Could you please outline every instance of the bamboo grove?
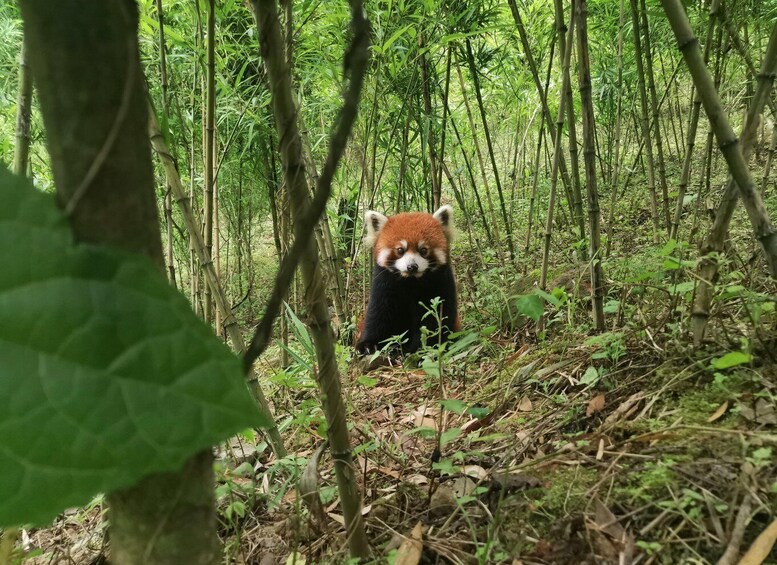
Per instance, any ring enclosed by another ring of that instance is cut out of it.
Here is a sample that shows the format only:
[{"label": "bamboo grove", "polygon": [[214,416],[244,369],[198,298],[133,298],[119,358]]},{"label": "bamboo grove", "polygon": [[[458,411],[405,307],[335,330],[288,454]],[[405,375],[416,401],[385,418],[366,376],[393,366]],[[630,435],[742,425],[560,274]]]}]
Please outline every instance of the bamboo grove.
[{"label": "bamboo grove", "polygon": [[[277,418],[266,434],[275,455],[286,457],[279,407],[268,393],[267,364],[290,365],[296,320],[306,320],[315,350],[315,370],[352,556],[369,555],[355,477],[338,350],[348,346],[368,295],[370,259],[362,244],[363,211],[433,211],[446,202],[455,205],[459,233],[455,252],[466,327],[498,326],[507,339],[516,334],[514,320],[505,320],[513,295],[534,287],[551,303],[559,274],[570,270],[586,306],[574,315],[583,335],[596,334],[623,322],[622,301],[636,289],[657,289],[657,322],[700,348],[720,330],[714,323],[721,280],[736,280],[753,287],[777,276],[777,234],[772,223],[777,203],[774,164],[777,136],[774,84],[777,73],[777,3],[771,1],[589,0],[519,0],[468,2],[463,0],[291,1],[139,0],[140,47],[149,143],[154,152],[156,202],[160,215],[166,277],[188,297],[196,313],[241,355],[254,401]],[[0,28],[7,39],[0,48],[0,158],[47,192],[55,186],[41,114],[33,88],[19,8],[7,2],[0,6]],[[76,186],[63,206],[66,216],[76,212],[82,196]],[[542,316],[528,331],[541,340],[547,322]]]},{"label": "bamboo grove", "polygon": [[[641,0],[578,3],[573,9],[559,0],[553,6],[509,0],[504,3],[381,3],[366,5],[372,24],[372,58],[356,123],[342,169],[337,172],[331,205],[315,231],[329,296],[339,325],[347,326],[353,318],[360,289],[360,210],[376,207],[389,211],[432,208],[445,199],[461,208],[463,230],[482,267],[540,267],[539,287],[546,288],[552,249],[573,249],[576,259],[591,264],[595,326],[603,329],[604,269],[609,255],[623,250],[627,218],[648,214],[652,242],[661,245],[672,239],[702,245],[701,256],[721,253],[737,200],[737,179],[732,175],[727,191],[719,193],[720,175],[727,173],[715,147],[729,142],[716,140],[703,111],[706,89],[715,88],[722,94],[717,112],[730,118],[729,135],[740,129],[744,156],[771,154],[769,114],[775,61],[770,3],[691,5],[688,10],[702,49],[696,64],[705,62],[711,77],[696,88],[676,47],[677,41],[661,6]],[[148,88],[181,183],[201,219],[202,242],[231,304],[218,309],[204,270],[198,266],[197,245],[174,205],[170,177],[160,203],[165,223],[166,263],[172,282],[186,290],[201,315],[219,328],[229,328],[232,308],[247,320],[255,316],[262,276],[254,248],[256,237],[274,244],[276,254],[285,255],[293,226],[283,178],[265,71],[256,54],[256,38],[250,15],[239,3],[141,2],[141,37]],[[342,43],[329,41],[344,32],[348,14],[343,4],[325,12],[313,2],[283,7],[286,58],[292,62],[300,112],[302,154],[311,183],[315,184],[329,124],[337,111]],[[21,30],[13,8],[6,7],[4,23],[17,41],[6,46],[4,81],[18,85],[19,127],[5,157],[45,183],[48,175],[39,122],[33,117],[31,158],[27,158],[30,80],[21,50]],[[763,169],[759,183],[752,176],[743,203],[768,256],[772,257],[767,210],[748,196],[767,192],[772,166]],[[694,303],[695,333],[699,342],[711,302],[706,282],[716,279],[715,261],[705,261],[698,274],[701,284]],[[704,209],[718,209],[713,226],[704,223]],[[17,119],[7,112],[6,129]]]}]

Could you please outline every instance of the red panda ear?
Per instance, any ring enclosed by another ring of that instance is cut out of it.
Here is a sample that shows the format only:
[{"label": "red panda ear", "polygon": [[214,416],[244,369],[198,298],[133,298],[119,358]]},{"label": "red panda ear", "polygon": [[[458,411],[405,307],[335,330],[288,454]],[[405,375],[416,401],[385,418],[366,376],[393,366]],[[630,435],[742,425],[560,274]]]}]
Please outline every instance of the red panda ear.
[{"label": "red panda ear", "polygon": [[453,208],[449,205],[445,205],[441,207],[433,214],[434,218],[438,220],[442,226],[443,231],[449,240],[453,238]]},{"label": "red panda ear", "polygon": [[380,232],[383,228],[388,220],[388,218],[384,215],[374,211],[367,211],[365,214],[365,223],[366,229],[365,244],[371,247],[375,242]]}]

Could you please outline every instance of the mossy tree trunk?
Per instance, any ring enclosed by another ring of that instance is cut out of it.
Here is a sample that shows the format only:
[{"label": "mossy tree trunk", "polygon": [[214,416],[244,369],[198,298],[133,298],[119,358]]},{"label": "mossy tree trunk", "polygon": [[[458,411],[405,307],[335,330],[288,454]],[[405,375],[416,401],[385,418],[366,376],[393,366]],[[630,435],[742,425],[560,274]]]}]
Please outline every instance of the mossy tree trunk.
[{"label": "mossy tree trunk", "polygon": [[[146,98],[139,58],[137,34],[138,18],[137,5],[129,0],[83,4],[77,0],[64,0],[54,3],[44,0],[24,0],[20,1],[30,52],[30,59],[47,134],[58,199],[67,214],[77,240],[119,247],[149,257],[164,274],[164,263],[147,131]],[[109,494],[111,525],[111,562],[115,564],[216,564],[221,560],[217,534],[211,451],[194,456],[180,472],[151,475],[134,487]]]}]

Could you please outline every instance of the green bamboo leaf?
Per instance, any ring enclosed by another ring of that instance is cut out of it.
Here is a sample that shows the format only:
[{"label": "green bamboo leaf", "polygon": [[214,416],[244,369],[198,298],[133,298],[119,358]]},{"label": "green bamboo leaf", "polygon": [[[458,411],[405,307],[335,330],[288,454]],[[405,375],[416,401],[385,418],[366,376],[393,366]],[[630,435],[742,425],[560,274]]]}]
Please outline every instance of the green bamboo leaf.
[{"label": "green bamboo leaf", "polygon": [[176,470],[195,453],[249,426],[266,426],[270,421],[257,411],[243,380],[239,361],[192,312],[189,305],[146,258],[111,249],[74,244],[69,227],[51,197],[33,189],[29,182],[0,169],[0,266],[0,495],[0,526],[47,522],[66,507],[86,504],[94,494],[129,486],[150,473]]},{"label": "green bamboo leaf", "polygon": [[714,359],[712,362],[712,367],[717,370],[722,370],[748,363],[752,360],[752,356],[743,352],[733,351],[735,352],[730,352],[719,358]]}]

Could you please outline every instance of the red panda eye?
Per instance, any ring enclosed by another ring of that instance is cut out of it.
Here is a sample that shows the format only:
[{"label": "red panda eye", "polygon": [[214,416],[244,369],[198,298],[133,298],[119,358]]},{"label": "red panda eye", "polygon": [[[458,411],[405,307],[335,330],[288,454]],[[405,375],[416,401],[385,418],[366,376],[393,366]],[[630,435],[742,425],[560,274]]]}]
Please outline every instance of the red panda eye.
[{"label": "red panda eye", "polygon": [[406,250],[402,247],[398,247],[396,250],[397,255],[401,257],[402,256],[404,255],[405,251]]},{"label": "red panda eye", "polygon": [[426,257],[428,254],[428,248],[424,247],[419,248],[419,252],[422,257]]}]

